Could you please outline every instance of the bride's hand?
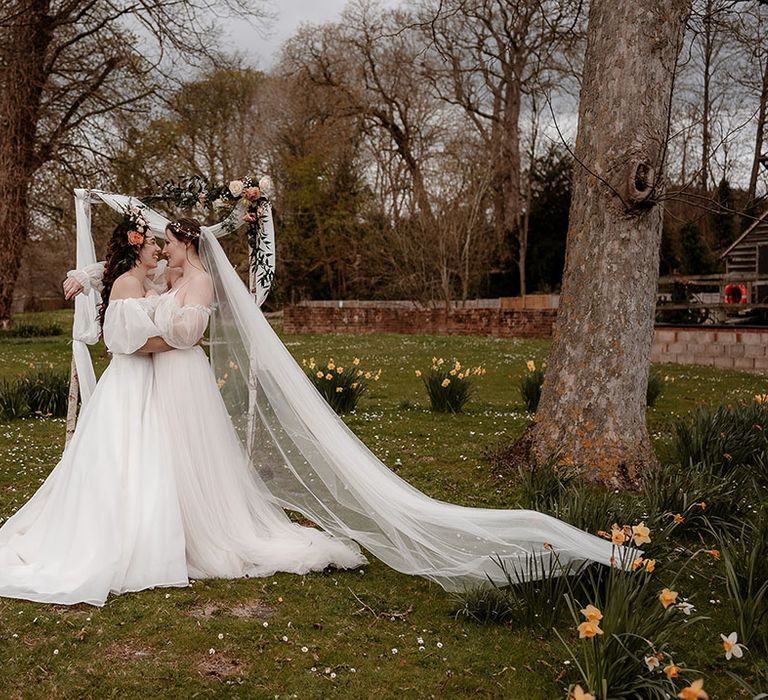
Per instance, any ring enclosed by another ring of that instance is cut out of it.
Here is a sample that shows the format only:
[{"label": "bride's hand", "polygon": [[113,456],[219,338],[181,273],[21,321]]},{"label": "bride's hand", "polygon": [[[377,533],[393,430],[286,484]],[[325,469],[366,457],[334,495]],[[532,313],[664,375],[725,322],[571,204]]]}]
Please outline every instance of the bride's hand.
[{"label": "bride's hand", "polygon": [[84,288],[79,282],[70,276],[63,283],[64,300],[69,300],[83,292]]}]

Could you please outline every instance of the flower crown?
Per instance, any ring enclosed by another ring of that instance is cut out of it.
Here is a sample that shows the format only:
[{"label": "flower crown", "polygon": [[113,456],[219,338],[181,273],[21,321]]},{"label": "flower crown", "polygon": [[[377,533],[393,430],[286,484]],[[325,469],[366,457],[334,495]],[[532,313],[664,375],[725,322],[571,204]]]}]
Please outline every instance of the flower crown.
[{"label": "flower crown", "polygon": [[191,239],[199,238],[200,234],[199,230],[188,228],[178,221],[171,221],[167,226],[175,236],[180,234],[188,238],[193,238]]},{"label": "flower crown", "polygon": [[143,245],[146,235],[149,230],[149,225],[138,207],[132,207],[124,211],[123,222],[128,230],[127,233],[128,242],[132,245]]}]

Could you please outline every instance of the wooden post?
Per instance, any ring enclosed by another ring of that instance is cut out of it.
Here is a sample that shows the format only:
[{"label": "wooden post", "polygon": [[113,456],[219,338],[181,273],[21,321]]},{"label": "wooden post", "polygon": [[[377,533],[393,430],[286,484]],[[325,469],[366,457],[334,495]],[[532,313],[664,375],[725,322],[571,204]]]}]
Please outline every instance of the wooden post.
[{"label": "wooden post", "polygon": [[68,404],[66,424],[66,434],[65,447],[68,445],[75,431],[77,419],[77,413],[79,393],[79,379],[76,368],[74,354],[71,361],[70,381],[70,385],[68,397]]}]

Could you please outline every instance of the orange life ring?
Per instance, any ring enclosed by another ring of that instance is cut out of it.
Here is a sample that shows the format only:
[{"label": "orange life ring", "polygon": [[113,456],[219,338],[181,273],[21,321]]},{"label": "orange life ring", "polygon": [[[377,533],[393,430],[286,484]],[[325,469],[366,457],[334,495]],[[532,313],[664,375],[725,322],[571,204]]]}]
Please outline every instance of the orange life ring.
[{"label": "orange life ring", "polygon": [[729,283],[724,290],[725,303],[734,304],[747,304],[747,289],[745,284],[741,283]]}]

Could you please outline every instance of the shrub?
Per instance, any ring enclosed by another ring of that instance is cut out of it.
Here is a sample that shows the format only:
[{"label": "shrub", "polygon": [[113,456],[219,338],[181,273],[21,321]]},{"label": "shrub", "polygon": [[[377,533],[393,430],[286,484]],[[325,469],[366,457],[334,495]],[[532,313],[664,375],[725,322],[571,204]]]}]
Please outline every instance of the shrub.
[{"label": "shrub", "polygon": [[527,364],[527,371],[520,380],[519,386],[520,394],[527,411],[532,413],[536,411],[538,407],[541,395],[541,390],[544,382],[545,374],[545,365],[537,369],[533,360],[529,360]]},{"label": "shrub", "polygon": [[431,409],[436,412],[453,413],[460,413],[471,397],[473,388],[471,377],[485,374],[485,370],[480,366],[472,368],[462,368],[461,364],[457,359],[451,369],[442,358],[433,358],[432,366],[425,374],[416,369],[416,376],[421,377],[430,399]]},{"label": "shrub", "polygon": [[343,414],[354,410],[360,397],[367,389],[371,380],[379,381],[381,373],[380,368],[377,372],[365,371],[359,368],[360,359],[355,357],[349,367],[337,366],[333,358],[329,358],[328,362],[324,365],[317,363],[312,356],[309,360],[302,360],[302,364],[306,369],[307,375],[318,390],[337,414]]},{"label": "shrub", "polygon": [[658,579],[657,574],[642,563],[634,568],[627,566],[632,551],[619,546],[616,554],[622,565],[614,567],[599,567],[600,571],[590,568],[582,579],[581,601],[573,594],[567,594],[568,607],[580,640],[569,643],[558,632],[558,637],[570,653],[585,689],[599,699],[630,698],[664,699],[676,696],[688,669],[680,668],[677,678],[660,672],[662,667],[676,665],[671,644],[701,618],[690,618],[692,606],[678,599],[678,595],[673,589],[676,578],[685,570],[684,566],[666,588]]},{"label": "shrub", "polygon": [[30,375],[23,377],[20,381],[30,412],[58,417],[65,417],[67,413],[69,393],[69,385],[70,379],[68,374],[61,372],[56,372],[49,369],[41,369]]},{"label": "shrub", "polygon": [[739,639],[749,648],[763,652],[768,651],[768,506],[764,505],[753,518],[745,520],[738,531],[718,536],[720,554],[729,601],[738,629]]},{"label": "shrub", "polygon": [[29,407],[26,400],[26,395],[19,381],[13,381],[3,380],[0,384],[0,419],[4,421],[8,421],[23,417],[29,414]]},{"label": "shrub", "polygon": [[736,467],[745,467],[755,473],[754,466],[768,457],[768,404],[757,400],[753,402],[744,402],[732,406],[723,404],[715,407],[699,407],[687,421],[678,421],[675,427],[676,437],[674,445],[679,463],[686,466],[702,463],[717,473],[728,471]]},{"label": "shrub", "polygon": [[67,414],[69,391],[69,378],[68,374],[47,369],[40,369],[34,373],[13,381],[4,380],[0,386],[0,417],[4,420],[11,420],[33,414],[48,416],[63,417]]},{"label": "shrub", "polygon": [[582,484],[577,484],[563,492],[549,512],[556,517],[578,528],[594,534],[605,528],[606,524],[629,522],[636,522],[644,518],[645,514],[642,504],[637,499],[630,496]]},{"label": "shrub", "polygon": [[62,328],[57,324],[53,323],[41,325],[37,325],[25,323],[18,323],[11,329],[1,332],[0,336],[26,338],[36,337],[55,336],[61,335],[63,332]]},{"label": "shrub", "polygon": [[567,611],[565,601],[571,585],[570,579],[581,572],[585,566],[572,563],[561,565],[555,552],[550,557],[528,556],[519,566],[511,566],[499,558],[494,558],[494,562],[502,569],[506,581],[503,587],[492,583],[471,588],[455,596],[459,603],[455,615],[468,617],[480,623],[514,623],[519,626],[538,629],[546,635],[550,634],[553,627],[565,617]]},{"label": "shrub", "polygon": [[646,403],[647,407],[653,407],[663,391],[665,380],[658,373],[651,371],[649,375],[646,396]]},{"label": "shrub", "polygon": [[681,531],[696,532],[727,527],[739,522],[744,509],[745,501],[744,484],[736,468],[722,474],[704,464],[680,465],[676,464],[654,467],[645,476],[642,487],[643,499],[649,514],[660,522],[672,523]]}]

